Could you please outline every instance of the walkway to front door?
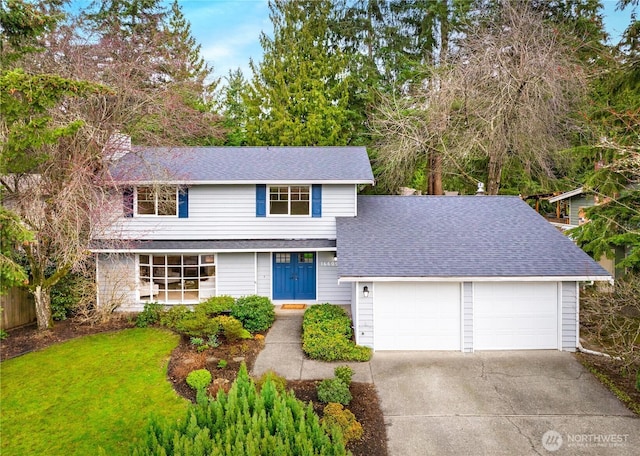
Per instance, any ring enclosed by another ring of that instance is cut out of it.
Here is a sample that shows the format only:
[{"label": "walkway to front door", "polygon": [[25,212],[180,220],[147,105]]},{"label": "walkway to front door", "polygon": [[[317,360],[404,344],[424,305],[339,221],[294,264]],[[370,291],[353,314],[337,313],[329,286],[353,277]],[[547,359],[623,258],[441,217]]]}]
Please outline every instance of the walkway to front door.
[{"label": "walkway to front door", "polygon": [[273,253],[273,300],[280,300],[286,299],[295,300],[303,300],[316,299],[316,254],[312,252],[302,253],[295,253],[283,252],[283,253]]}]

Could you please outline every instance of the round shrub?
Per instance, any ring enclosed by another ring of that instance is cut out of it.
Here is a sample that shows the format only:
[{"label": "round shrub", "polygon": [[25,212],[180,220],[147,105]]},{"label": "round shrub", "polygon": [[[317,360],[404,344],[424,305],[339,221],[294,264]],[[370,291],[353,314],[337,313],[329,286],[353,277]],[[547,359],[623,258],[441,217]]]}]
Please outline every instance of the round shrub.
[{"label": "round shrub", "polygon": [[208,370],[204,369],[199,369],[191,372],[187,375],[186,381],[189,386],[197,391],[203,390],[211,383],[212,379],[212,375]]},{"label": "round shrub", "polygon": [[227,295],[218,296],[209,298],[207,300],[200,303],[195,307],[195,312],[201,312],[205,314],[210,317],[230,312],[231,309],[236,300],[232,297]]},{"label": "round shrub", "polygon": [[244,327],[251,332],[265,331],[272,325],[275,319],[275,313],[273,305],[269,298],[255,295],[243,297],[237,299],[231,310],[231,315],[241,321]]},{"label": "round shrub", "polygon": [[180,321],[192,317],[192,311],[187,307],[183,305],[176,305],[170,307],[164,312],[160,316],[160,323],[161,325],[175,330]]},{"label": "round shrub", "polygon": [[348,385],[338,378],[322,380],[318,385],[317,390],[318,398],[321,402],[328,403],[333,402],[347,405],[351,402],[352,398]]},{"label": "round shrub", "polygon": [[333,433],[336,427],[341,431],[345,443],[355,440],[361,439],[363,435],[363,427],[356,419],[355,415],[349,410],[344,408],[343,404],[335,403],[330,403],[323,409],[323,415],[322,424],[328,429],[329,433]]}]

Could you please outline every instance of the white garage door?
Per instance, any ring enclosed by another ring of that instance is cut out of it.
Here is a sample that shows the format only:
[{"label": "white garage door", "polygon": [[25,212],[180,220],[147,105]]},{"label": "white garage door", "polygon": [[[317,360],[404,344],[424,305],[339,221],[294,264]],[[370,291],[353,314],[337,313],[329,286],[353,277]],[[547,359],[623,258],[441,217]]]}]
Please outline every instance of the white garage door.
[{"label": "white garage door", "polygon": [[395,283],[376,283],[374,289],[374,350],[460,350],[460,283],[413,283],[397,282]]},{"label": "white garage door", "polygon": [[558,299],[556,283],[474,283],[474,334],[473,339],[474,350],[545,349],[558,349]]}]

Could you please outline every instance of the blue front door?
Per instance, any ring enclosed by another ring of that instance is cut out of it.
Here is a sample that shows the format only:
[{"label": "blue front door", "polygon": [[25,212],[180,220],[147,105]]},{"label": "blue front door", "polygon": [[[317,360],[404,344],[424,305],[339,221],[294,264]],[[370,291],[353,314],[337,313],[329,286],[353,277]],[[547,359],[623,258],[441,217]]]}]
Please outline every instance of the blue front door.
[{"label": "blue front door", "polygon": [[273,299],[280,300],[286,299],[297,300],[316,299],[316,270],[315,253],[286,253],[273,253]]}]

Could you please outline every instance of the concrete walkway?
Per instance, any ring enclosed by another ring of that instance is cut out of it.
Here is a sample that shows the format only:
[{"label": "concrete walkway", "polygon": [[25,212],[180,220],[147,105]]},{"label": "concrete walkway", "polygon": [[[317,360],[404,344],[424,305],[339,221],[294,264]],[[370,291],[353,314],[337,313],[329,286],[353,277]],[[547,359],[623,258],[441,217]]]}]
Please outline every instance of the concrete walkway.
[{"label": "concrete walkway", "polygon": [[257,377],[270,369],[289,380],[316,380],[334,377],[334,370],[336,366],[349,365],[355,372],[352,380],[356,382],[373,383],[372,373],[370,363],[356,362],[324,362],[308,359],[304,354],[301,347],[301,341],[302,321],[304,310],[284,310],[278,307],[276,311],[276,320],[266,336],[264,349],[259,353],[252,370],[252,375]]}]

